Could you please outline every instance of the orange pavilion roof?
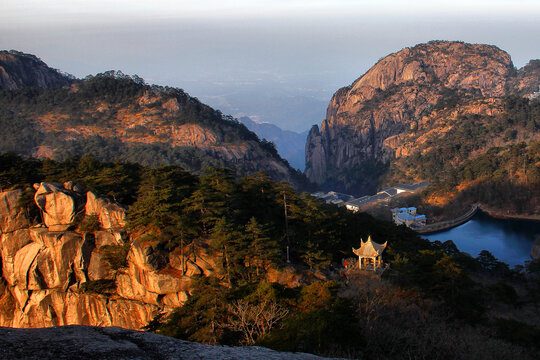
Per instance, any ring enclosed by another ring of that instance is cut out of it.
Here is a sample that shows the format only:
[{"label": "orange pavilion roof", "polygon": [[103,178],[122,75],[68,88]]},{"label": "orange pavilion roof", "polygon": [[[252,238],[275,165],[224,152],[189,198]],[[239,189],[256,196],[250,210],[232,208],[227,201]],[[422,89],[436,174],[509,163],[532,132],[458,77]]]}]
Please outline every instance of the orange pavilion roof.
[{"label": "orange pavilion roof", "polygon": [[363,257],[373,257],[380,256],[387,246],[387,241],[383,244],[379,244],[372,241],[370,235],[365,243],[362,239],[360,248],[356,249],[353,248],[353,252],[358,256]]}]

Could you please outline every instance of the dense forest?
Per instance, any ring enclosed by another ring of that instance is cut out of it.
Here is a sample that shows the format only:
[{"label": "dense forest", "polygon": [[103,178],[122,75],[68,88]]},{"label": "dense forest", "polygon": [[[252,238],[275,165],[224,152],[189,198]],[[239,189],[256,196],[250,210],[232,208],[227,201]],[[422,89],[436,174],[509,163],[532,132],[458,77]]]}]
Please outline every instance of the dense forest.
[{"label": "dense forest", "polygon": [[[450,123],[451,129],[437,138],[429,139],[410,155],[391,162],[383,183],[391,185],[414,179],[423,179],[431,182],[431,186],[423,199],[422,204],[444,205],[446,213],[455,215],[463,212],[476,202],[481,202],[487,206],[519,214],[538,214],[540,210],[540,142],[537,137],[537,133],[540,128],[540,101],[516,97],[506,97],[502,105],[504,109],[500,114],[492,116],[482,115],[465,115]],[[441,109],[451,110],[454,105],[451,98],[439,105]],[[416,137],[420,137],[425,133],[409,130]],[[442,209],[428,210],[430,214],[444,211]],[[464,100],[455,98],[456,103]]]},{"label": "dense forest", "polygon": [[[335,357],[396,359],[415,358],[456,358],[460,359],[535,358],[540,338],[538,311],[540,287],[540,266],[536,261],[511,269],[484,250],[476,259],[459,251],[451,241],[430,243],[405,227],[377,220],[366,214],[349,212],[344,208],[324,203],[306,193],[297,193],[286,183],[273,182],[263,173],[236,179],[229,169],[210,168],[201,175],[194,175],[177,166],[147,167],[138,164],[117,162],[106,163],[89,156],[61,161],[37,160],[6,153],[0,156],[0,185],[1,189],[21,188],[27,190],[21,201],[29,213],[39,216],[34,204],[31,184],[42,181],[57,182],[74,181],[97,193],[107,195],[128,206],[128,236],[124,247],[110,250],[109,260],[115,268],[121,268],[131,242],[142,237],[155,244],[153,256],[157,268],[166,257],[160,255],[180,250],[186,258],[206,253],[217,265],[217,271],[209,277],[195,276],[187,303],[169,316],[157,316],[145,330],[189,340],[212,344],[245,345],[261,345],[280,350],[308,352]],[[376,242],[389,242],[382,259],[390,266],[382,275],[343,270],[341,260],[352,256],[351,248],[359,246],[360,239],[369,236]],[[96,226],[91,219],[77,219],[75,226],[90,231]],[[107,293],[97,283],[91,291]],[[295,277],[298,281],[276,281]],[[287,246],[290,259],[287,263]]]}]

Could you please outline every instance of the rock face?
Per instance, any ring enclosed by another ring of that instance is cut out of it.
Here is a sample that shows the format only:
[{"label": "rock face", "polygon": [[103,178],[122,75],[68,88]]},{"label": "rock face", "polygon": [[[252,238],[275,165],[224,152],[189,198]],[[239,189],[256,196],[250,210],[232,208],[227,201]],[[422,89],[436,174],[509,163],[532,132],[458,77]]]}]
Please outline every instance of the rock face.
[{"label": "rock face", "polygon": [[0,328],[0,358],[7,359],[34,359],[38,360],[47,359],[106,359],[110,360],[129,359],[210,359],[222,360],[245,359],[296,359],[300,360],[317,359],[324,359],[318,356],[302,353],[289,353],[279,352],[260,347],[235,347],[204,345],[149,333],[135,331],[112,327],[67,326],[45,329],[20,329]]},{"label": "rock face", "polygon": [[68,229],[73,222],[76,214],[82,209],[82,196],[81,189],[75,188],[69,182],[63,185],[51,183],[34,184],[36,191],[34,198],[37,205],[42,210],[44,223],[48,227],[50,231],[64,231]]},{"label": "rock face", "polygon": [[[187,301],[193,277],[199,275],[209,276],[217,273],[220,267],[202,243],[195,256],[186,246],[183,252],[185,256],[182,261],[182,249],[178,247],[170,252],[160,250],[158,241],[150,241],[142,234],[128,234],[124,232],[125,218],[125,208],[111,200],[89,192],[85,193],[81,187],[71,182],[63,184],[41,183],[36,185],[35,201],[44,212],[44,224],[32,225],[19,205],[19,199],[23,193],[19,190],[0,193],[0,264],[2,271],[0,278],[0,326],[23,328],[33,328],[72,325],[115,326],[132,329],[141,329],[159,314],[167,314]],[[283,271],[273,270],[267,281],[294,286],[304,282],[306,275],[289,268]],[[101,227],[90,232],[83,232],[78,225],[79,217],[73,218],[78,211],[82,217],[98,216]]]},{"label": "rock face", "polygon": [[[17,190],[0,193],[0,262],[2,269],[0,280],[0,326],[31,328],[76,324],[80,325],[113,326],[135,329],[143,327],[159,313],[171,311],[186,302],[191,280],[188,275],[213,273],[214,265],[199,256],[195,259],[186,259],[185,272],[183,276],[178,251],[167,254],[160,253],[153,243],[136,239],[131,244],[123,229],[125,222],[125,208],[119,204],[90,192],[84,193],[82,188],[71,182],[63,184],[41,183],[36,185],[35,201],[43,212],[44,225],[32,226],[17,202],[23,191]],[[98,215],[101,229],[88,233],[78,232],[74,219],[77,212],[84,216]],[[127,249],[126,266],[114,268],[109,261],[111,254],[117,256]]]},{"label": "rock face", "polygon": [[125,214],[126,208],[105,198],[98,198],[93,192],[88,192],[86,201],[85,212],[88,215],[94,215],[98,216],[101,227],[107,230],[120,230],[126,225]]},{"label": "rock face", "polygon": [[29,223],[24,213],[18,205],[18,200],[22,194],[22,190],[14,190],[0,193],[0,233],[12,232],[18,229],[28,227]]},{"label": "rock face", "polygon": [[15,51],[0,51],[0,89],[19,89],[25,87],[40,87],[44,88],[55,87],[59,87],[70,84],[73,80],[68,76],[62,74],[55,70],[50,68],[35,56]]},{"label": "rock face", "polygon": [[457,109],[451,120],[466,113],[495,115],[500,109],[500,97],[510,94],[524,94],[540,84],[536,62],[532,62],[524,69],[516,71],[508,54],[494,46],[440,41],[407,48],[383,58],[366,73],[349,86],[338,90],[329,104],[326,117],[319,128],[315,125],[309,134],[306,146],[306,175],[310,180],[337,190],[360,194],[372,191],[382,172],[381,165],[397,157],[409,155],[410,149],[402,146],[404,140],[400,135],[407,132],[430,128],[433,124],[442,119],[436,110],[458,97],[470,99],[471,107]]}]

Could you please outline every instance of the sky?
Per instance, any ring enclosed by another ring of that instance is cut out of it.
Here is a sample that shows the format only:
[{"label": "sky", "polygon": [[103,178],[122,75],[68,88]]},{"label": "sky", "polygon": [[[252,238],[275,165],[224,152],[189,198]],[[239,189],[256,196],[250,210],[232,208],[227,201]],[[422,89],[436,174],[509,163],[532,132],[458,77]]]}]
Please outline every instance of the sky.
[{"label": "sky", "polygon": [[149,83],[179,87],[212,106],[235,116],[249,116],[258,121],[272,122],[285,129],[297,131],[308,130],[312,124],[320,124],[333,93],[357,79],[381,58],[402,48],[433,40],[459,40],[467,42],[493,44],[508,52],[519,69],[531,59],[540,58],[540,0],[403,1],[395,0],[236,0],[152,0],[35,1],[25,0],[0,0],[0,49],[24,51],[38,56],[50,66],[80,77],[113,69],[141,76]]}]

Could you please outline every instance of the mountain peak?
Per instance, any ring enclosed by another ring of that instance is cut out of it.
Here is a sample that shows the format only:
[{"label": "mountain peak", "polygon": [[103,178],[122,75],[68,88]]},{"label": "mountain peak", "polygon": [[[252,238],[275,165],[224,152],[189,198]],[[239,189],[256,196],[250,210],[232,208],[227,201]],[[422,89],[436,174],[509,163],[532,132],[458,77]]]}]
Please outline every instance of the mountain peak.
[{"label": "mountain peak", "polygon": [[[519,71],[515,69],[509,54],[493,45],[471,44],[455,41],[434,41],[402,49],[383,58],[349,86],[339,89],[334,95],[328,107],[327,114],[320,127],[320,134],[311,132],[306,149],[306,174],[310,179],[333,190],[359,194],[365,194],[375,191],[384,177],[388,178],[387,167],[397,158],[403,158],[423,149],[425,154],[427,139],[438,144],[446,133],[457,131],[453,128],[459,125],[462,117],[473,116],[493,117],[504,112],[504,98],[512,95],[527,96],[537,91],[540,80],[540,65],[534,61]],[[501,138],[501,144],[506,141],[501,134],[494,134],[495,138]],[[460,164],[459,160],[453,158],[454,164]]]},{"label": "mountain peak", "polygon": [[25,87],[35,87],[48,88],[61,87],[70,83],[74,80],[73,76],[67,74],[63,74],[58,70],[51,68],[35,55],[29,54],[14,50],[8,51],[4,50],[0,52],[0,89],[7,89],[11,90],[18,89]]}]

